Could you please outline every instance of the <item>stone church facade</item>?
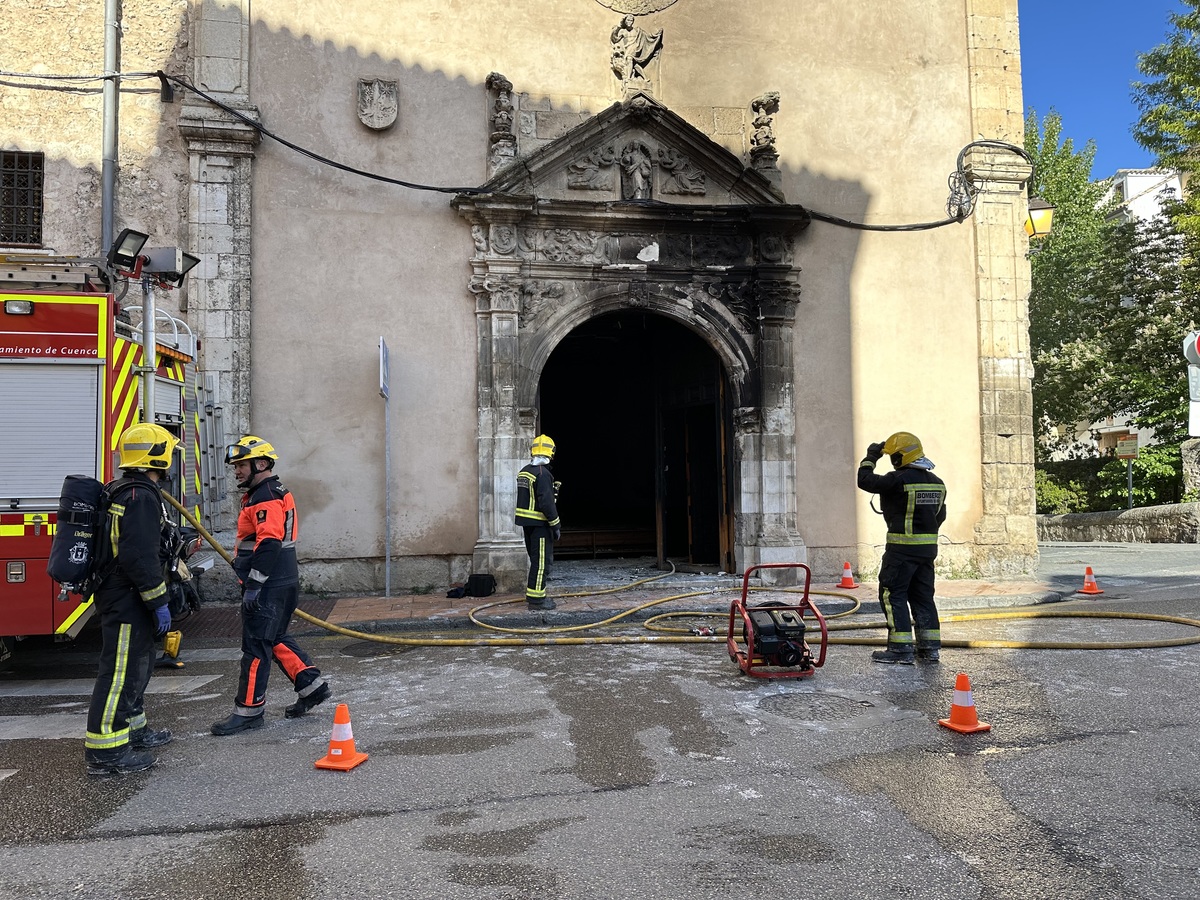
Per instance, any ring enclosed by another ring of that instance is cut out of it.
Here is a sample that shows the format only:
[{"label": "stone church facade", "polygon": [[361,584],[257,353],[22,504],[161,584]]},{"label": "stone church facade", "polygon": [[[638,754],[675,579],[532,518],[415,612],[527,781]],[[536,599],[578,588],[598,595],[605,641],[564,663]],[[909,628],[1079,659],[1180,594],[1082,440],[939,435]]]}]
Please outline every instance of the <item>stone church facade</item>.
[{"label": "stone church facade", "polygon": [[[1022,114],[1016,0],[808,3],[777,0],[556,0],[547,4],[256,0],[124,0],[123,73],[163,71],[195,86],[163,104],[155,80],[123,79],[118,220],[202,257],[184,292],[160,297],[201,336],[203,369],[217,376],[229,430],[264,435],[281,451],[280,472],[300,504],[303,574],[309,588],[349,592],[382,588],[385,550],[400,590],[463,580],[468,572],[493,572],[509,588],[521,583],[525,556],[512,516],[516,474],[540,430],[559,439],[565,533],[581,552],[610,544],[705,568],[805,561],[827,579],[847,560],[867,574],[877,565],[885,528],[853,481],[865,445],[899,429],[917,432],[950,488],[941,564],[946,573],[1001,577],[1036,566],[1024,186],[1029,169],[1017,155],[982,145],[963,156],[979,197],[966,221],[924,231],[864,230],[843,224],[903,225],[945,218],[946,179],[964,147],[982,138],[1021,143]],[[45,246],[85,255],[98,252],[98,96],[3,87],[2,148],[46,154]],[[46,57],[45,31],[64,28],[25,0],[28,17],[4,26],[0,68],[31,74],[97,72],[104,25],[81,14],[62,54]],[[378,381],[380,337],[390,348],[389,445]]]}]

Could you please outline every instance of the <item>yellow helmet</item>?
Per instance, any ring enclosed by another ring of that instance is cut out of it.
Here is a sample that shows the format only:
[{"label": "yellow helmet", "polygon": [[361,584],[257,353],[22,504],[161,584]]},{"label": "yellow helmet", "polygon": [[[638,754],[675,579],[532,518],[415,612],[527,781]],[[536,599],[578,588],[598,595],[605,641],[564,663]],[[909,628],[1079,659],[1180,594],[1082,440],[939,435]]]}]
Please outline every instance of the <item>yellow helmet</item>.
[{"label": "yellow helmet", "polygon": [[272,461],[278,460],[278,456],[273,447],[270,443],[254,435],[246,435],[234,444],[228,445],[225,456],[225,462],[231,465],[242,460],[265,459]]},{"label": "yellow helmet", "polygon": [[556,447],[554,441],[548,436],[544,434],[536,436],[531,447],[530,453],[531,457],[543,456],[549,459],[553,459]]},{"label": "yellow helmet", "polygon": [[129,427],[119,437],[117,447],[119,454],[118,467],[122,469],[143,470],[168,470],[171,465],[173,452],[179,441],[164,428],[156,424],[148,423],[140,423]]},{"label": "yellow helmet", "polygon": [[906,432],[896,432],[886,439],[883,446],[883,452],[890,457],[894,468],[898,469],[911,463],[925,455],[920,440],[913,434]]}]

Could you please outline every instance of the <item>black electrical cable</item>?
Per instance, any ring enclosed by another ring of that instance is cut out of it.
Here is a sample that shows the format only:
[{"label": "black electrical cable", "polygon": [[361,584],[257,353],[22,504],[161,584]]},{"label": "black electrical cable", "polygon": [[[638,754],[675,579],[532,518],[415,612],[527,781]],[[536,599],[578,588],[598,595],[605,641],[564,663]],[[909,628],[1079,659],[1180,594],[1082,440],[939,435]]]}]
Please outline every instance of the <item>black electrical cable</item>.
[{"label": "black electrical cable", "polygon": [[491,192],[481,187],[449,187],[435,186],[411,182],[362,170],[330,159],[298,145],[276,134],[240,111],[220,101],[181,78],[167,74],[160,70],[150,74],[156,77],[172,82],[184,89],[193,93],[226,112],[263,135],[310,159],[346,172],[374,180],[416,190],[453,194],[486,194]]}]

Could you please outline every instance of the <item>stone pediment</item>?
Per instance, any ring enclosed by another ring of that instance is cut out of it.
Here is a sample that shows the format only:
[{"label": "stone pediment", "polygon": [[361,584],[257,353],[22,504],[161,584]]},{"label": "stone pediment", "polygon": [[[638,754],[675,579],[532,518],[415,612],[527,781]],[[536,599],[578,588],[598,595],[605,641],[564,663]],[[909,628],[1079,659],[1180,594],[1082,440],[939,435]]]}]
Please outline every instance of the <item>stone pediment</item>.
[{"label": "stone pediment", "polygon": [[742,160],[675,113],[645,94],[636,95],[625,102],[614,104],[527,157],[508,164],[482,187],[492,194],[587,202],[650,201],[706,206],[757,206],[785,204],[783,194],[760,172],[743,164]]}]

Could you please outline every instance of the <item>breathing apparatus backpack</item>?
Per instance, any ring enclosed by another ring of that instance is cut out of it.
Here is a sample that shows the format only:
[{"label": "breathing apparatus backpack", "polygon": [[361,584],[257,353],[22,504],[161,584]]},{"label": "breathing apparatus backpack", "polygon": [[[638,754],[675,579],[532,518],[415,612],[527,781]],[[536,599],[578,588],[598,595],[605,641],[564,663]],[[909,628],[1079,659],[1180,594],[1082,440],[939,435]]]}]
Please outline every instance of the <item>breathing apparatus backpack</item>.
[{"label": "breathing apparatus backpack", "polygon": [[96,479],[85,475],[67,475],[60,495],[57,522],[47,565],[47,574],[62,585],[64,595],[70,593],[88,597],[111,572],[116,563],[114,559],[102,564],[100,534],[107,519],[109,506],[112,501],[111,485],[104,485]]}]

